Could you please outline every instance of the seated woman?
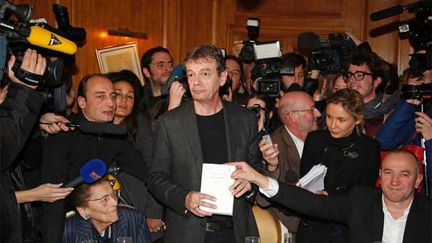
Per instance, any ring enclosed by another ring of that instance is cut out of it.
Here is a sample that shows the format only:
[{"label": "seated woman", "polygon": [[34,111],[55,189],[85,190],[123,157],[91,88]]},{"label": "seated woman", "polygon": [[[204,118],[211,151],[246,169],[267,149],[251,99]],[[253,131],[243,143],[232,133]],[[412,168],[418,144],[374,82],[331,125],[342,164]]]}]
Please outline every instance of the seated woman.
[{"label": "seated woman", "polygon": [[75,189],[69,196],[72,204],[79,214],[66,220],[63,237],[63,243],[80,243],[85,240],[93,239],[99,242],[115,242],[118,237],[131,237],[133,242],[151,243],[151,240],[147,225],[145,216],[137,210],[126,207],[118,207],[117,196],[110,183],[105,177],[100,180],[92,184],[84,184]]}]

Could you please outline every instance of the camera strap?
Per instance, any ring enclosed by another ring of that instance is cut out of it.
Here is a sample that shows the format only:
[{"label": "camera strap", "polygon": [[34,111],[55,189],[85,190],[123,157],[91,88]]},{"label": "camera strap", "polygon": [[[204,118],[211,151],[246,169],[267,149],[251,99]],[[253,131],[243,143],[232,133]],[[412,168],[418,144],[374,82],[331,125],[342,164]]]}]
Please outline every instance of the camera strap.
[{"label": "camera strap", "polygon": [[14,72],[15,76],[23,82],[29,85],[36,86],[37,86],[42,83],[43,77],[43,75],[40,75],[34,74],[25,70],[24,70],[16,65],[15,64],[12,68],[13,72]]}]

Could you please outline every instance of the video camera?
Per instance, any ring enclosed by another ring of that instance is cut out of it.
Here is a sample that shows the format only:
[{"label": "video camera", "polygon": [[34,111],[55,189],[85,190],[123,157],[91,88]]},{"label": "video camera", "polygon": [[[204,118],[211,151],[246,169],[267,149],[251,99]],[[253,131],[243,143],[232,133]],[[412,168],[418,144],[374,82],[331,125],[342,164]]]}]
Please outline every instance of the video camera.
[{"label": "video camera", "polygon": [[312,32],[303,32],[298,35],[298,49],[303,52],[310,54],[309,63],[309,69],[318,70],[324,74],[336,74],[343,70],[347,70],[347,60],[348,60],[352,50],[356,47],[355,43],[349,36],[344,33],[330,33],[327,39],[322,39],[316,34]]},{"label": "video camera", "polygon": [[[77,48],[75,43],[59,34],[60,31],[75,41],[83,41],[85,38],[85,30],[81,28],[75,28],[70,25],[66,8],[57,4],[53,6],[55,15],[59,25],[59,29],[54,28],[45,23],[41,24],[35,24],[30,22],[33,14],[33,6],[26,4],[14,5],[6,1],[0,1],[0,79],[3,86],[7,84],[7,62],[11,53],[17,57],[13,70],[17,78],[30,85],[37,86],[37,90],[44,94],[46,101],[46,108],[54,112],[60,113],[66,110],[65,95],[65,85],[62,78],[64,65],[64,57],[61,53],[72,55],[76,52]],[[47,68],[44,75],[35,75],[20,68],[23,54],[25,50],[30,47],[33,48],[46,57],[47,61]],[[12,15],[15,16],[16,21],[11,20]]]},{"label": "video camera", "polygon": [[399,32],[402,36],[408,34],[409,42],[416,52],[424,49],[425,53],[418,53],[412,54],[409,64],[411,70],[411,74],[415,77],[422,76],[423,72],[432,68],[432,0],[423,0],[405,5],[398,5],[372,13],[370,16],[371,21],[376,21],[400,14],[406,10],[410,13],[415,13],[415,18],[399,25]]},{"label": "video camera", "polygon": [[253,70],[252,69],[254,80],[259,80],[257,90],[261,94],[265,94],[271,97],[278,97],[281,89],[281,75],[294,75],[294,67],[282,68],[280,58],[282,55],[280,42],[278,41],[261,42],[257,41],[259,34],[259,24],[260,22],[258,18],[248,18],[247,24],[248,36],[249,40],[244,42],[244,46],[241,50],[239,57],[244,63],[248,63],[257,62]]},{"label": "video camera", "polygon": [[423,84],[421,85],[403,85],[401,89],[402,93],[402,97],[405,99],[416,99],[420,100],[431,99],[432,97],[432,84]]}]

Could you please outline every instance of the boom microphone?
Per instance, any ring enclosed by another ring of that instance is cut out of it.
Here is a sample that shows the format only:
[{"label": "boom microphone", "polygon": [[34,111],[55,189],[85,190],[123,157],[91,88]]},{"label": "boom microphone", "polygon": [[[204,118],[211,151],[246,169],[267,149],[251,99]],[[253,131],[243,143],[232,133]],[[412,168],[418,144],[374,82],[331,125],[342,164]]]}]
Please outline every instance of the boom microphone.
[{"label": "boom microphone", "polygon": [[106,172],[106,166],[104,162],[102,160],[98,159],[92,159],[84,164],[80,169],[80,176],[79,176],[61,186],[65,188],[68,187],[72,187],[74,188],[84,182],[88,184],[93,183],[99,179],[103,177]]},{"label": "boom microphone", "polygon": [[77,47],[75,43],[57,34],[47,30],[39,26],[35,25],[31,26],[27,32],[26,38],[29,43],[36,46],[68,54],[72,55],[76,53]]},{"label": "boom microphone", "polygon": [[375,12],[370,15],[370,19],[371,21],[375,21],[383,19],[389,17],[401,14],[404,10],[403,6],[402,5],[398,5],[396,6],[382,10]]}]

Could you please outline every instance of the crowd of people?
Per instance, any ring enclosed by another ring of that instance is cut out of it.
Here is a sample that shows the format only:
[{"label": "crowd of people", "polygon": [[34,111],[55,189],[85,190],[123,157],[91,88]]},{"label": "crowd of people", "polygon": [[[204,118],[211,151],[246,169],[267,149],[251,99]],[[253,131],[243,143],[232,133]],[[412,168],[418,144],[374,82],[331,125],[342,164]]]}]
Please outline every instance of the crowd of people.
[{"label": "crowd of people", "polygon": [[[142,56],[141,65],[145,85],[129,70],[105,74],[88,74],[80,80],[76,94],[69,90],[68,105],[76,104],[77,111],[63,114],[40,113],[44,98],[33,86],[17,78],[12,70],[15,60],[13,55],[8,64],[8,85],[0,89],[1,119],[1,184],[0,242],[80,243],[90,239],[99,242],[114,242],[118,237],[129,238],[134,242],[191,242],[214,243],[243,242],[247,236],[260,236],[251,207],[256,204],[266,209],[286,227],[293,242],[432,242],[432,203],[431,199],[432,159],[432,107],[428,97],[401,98],[401,91],[389,89],[390,65],[363,44],[352,50],[345,70],[333,75],[319,74],[319,70],[310,70],[306,57],[294,52],[284,54],[280,59],[281,68],[291,68],[294,73],[282,73],[279,78],[280,90],[277,96],[261,92],[259,88],[261,62],[244,63],[235,55],[224,56],[218,46],[200,45],[191,50],[183,62],[184,78],[176,80],[169,86],[167,95],[161,91],[172,76],[174,60],[168,49],[159,46],[147,50]],[[235,165],[236,171],[231,175],[235,182],[230,188],[234,201],[232,216],[208,213],[203,207],[216,208],[217,197],[200,192],[203,163]],[[84,183],[75,188],[61,186],[80,175],[80,168],[91,159],[104,160],[110,174],[91,184]],[[308,192],[295,184],[317,164],[325,165],[327,169],[322,190]],[[20,68],[26,72],[39,75],[45,73],[46,59],[29,48],[25,53]],[[421,74],[406,71],[399,86],[432,84],[432,67],[425,67]],[[402,148],[409,144],[421,145],[425,152],[420,156]],[[316,91],[305,86],[312,82],[318,83]],[[262,138],[269,134],[271,142]],[[390,152],[384,157],[383,150]]]}]

